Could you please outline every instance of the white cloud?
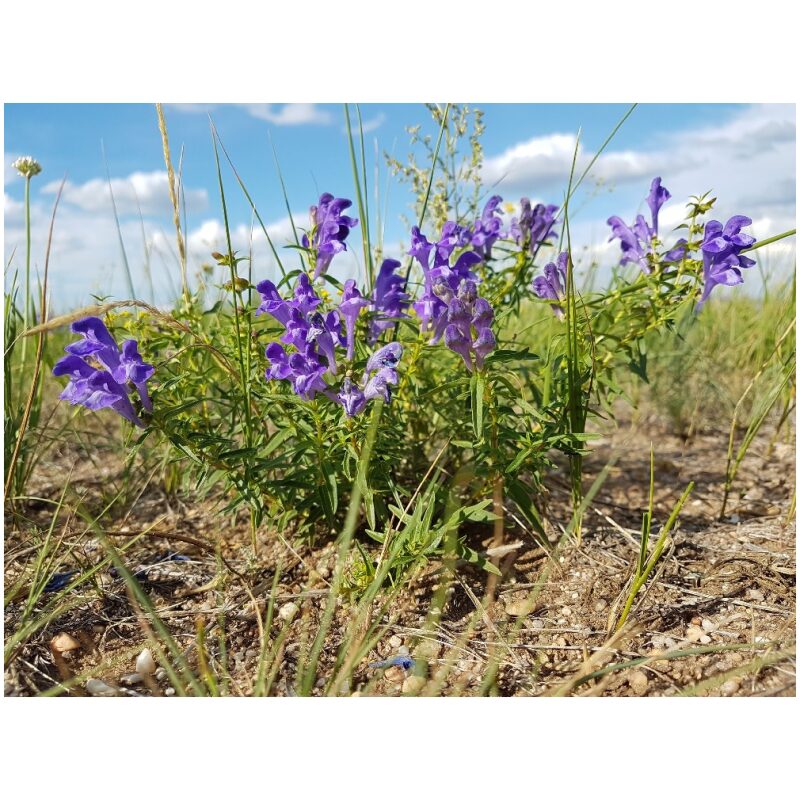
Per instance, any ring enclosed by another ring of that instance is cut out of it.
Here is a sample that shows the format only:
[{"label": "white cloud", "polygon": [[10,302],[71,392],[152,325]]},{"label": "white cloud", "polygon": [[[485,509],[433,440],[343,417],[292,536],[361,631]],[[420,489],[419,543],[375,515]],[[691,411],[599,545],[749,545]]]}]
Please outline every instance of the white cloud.
[{"label": "white cloud", "polygon": [[[567,185],[574,156],[576,161],[575,174],[579,177],[589,164],[594,154],[589,152],[580,143],[575,158],[576,138],[574,134],[555,133],[545,136],[533,138],[513,146],[497,156],[485,159],[482,176],[486,185],[501,187],[506,191],[516,189],[523,192],[536,188],[557,186],[562,189]],[[676,154],[667,152],[624,151],[607,151],[600,155],[591,170],[592,178],[605,182],[624,183],[650,177],[657,172],[676,166],[686,169],[695,166],[698,162],[694,155],[681,152],[681,162]]]},{"label": "white cloud", "polygon": [[[189,256],[201,261],[209,261],[211,251],[225,252],[227,248],[227,239],[224,225],[217,219],[209,219],[187,234],[187,249]],[[240,224],[231,229],[231,245],[241,255],[247,255],[252,248],[254,261],[263,256],[275,261],[263,230],[257,224],[252,227],[244,224]],[[266,225],[266,231],[283,261],[285,255],[280,251],[288,244],[294,244],[294,236],[292,228],[292,220],[287,216],[277,221]],[[297,228],[308,223],[295,216],[294,223]]]},{"label": "white cloud", "polygon": [[[735,214],[745,214],[755,220],[751,230],[760,240],[795,227],[795,117],[793,105],[752,105],[715,124],[657,135],[648,150],[606,150],[597,160],[585,185],[590,196],[574,203],[571,230],[573,245],[585,252],[587,258],[613,262],[619,243],[609,246],[606,219],[612,213],[631,221],[636,213],[647,212],[644,202],[652,176],[661,175],[673,198],[662,210],[660,228],[669,241],[671,229],[683,221],[687,198],[710,190],[717,200],[710,217],[724,220]],[[560,203],[567,183],[576,140],[573,134],[557,133],[524,141],[485,161],[484,180],[507,197],[536,192],[549,197],[550,202]],[[759,251],[759,258],[778,260],[790,268],[795,249],[793,238]],[[585,168],[593,154],[580,148],[577,163],[578,175]],[[615,190],[609,198],[591,197],[592,184]],[[610,213],[600,213],[596,205],[601,204],[604,211],[613,206]]]},{"label": "white cloud", "polygon": [[[381,127],[386,120],[386,115],[382,112],[370,119],[362,121],[361,130],[364,134],[367,134],[373,132]],[[350,122],[353,128],[353,133],[357,134],[359,129],[356,127],[357,119]],[[347,131],[346,125],[342,125],[342,132],[346,133]]]},{"label": "white cloud", "polygon": [[280,126],[303,125],[307,124],[328,125],[332,120],[331,114],[315,105],[306,103],[283,104],[279,109],[271,104],[251,104],[244,106],[249,114],[255,118],[264,120]]},{"label": "white cloud", "polygon": [[[332,114],[312,103],[290,103],[281,105],[261,103],[257,104],[228,104],[232,106],[242,108],[252,117],[266,121],[279,126],[288,126],[312,124],[319,125],[326,125],[332,123]],[[221,104],[180,104],[169,104],[175,110],[186,113],[209,113],[221,107]]]},{"label": "white cloud", "polygon": [[[110,182],[117,210],[120,215],[138,215],[140,209],[144,216],[171,213],[172,207],[170,199],[167,173],[163,171],[148,172],[135,172],[124,178],[112,178]],[[85,211],[95,212],[111,209],[111,198],[109,192],[109,182],[102,178],[95,178],[81,184],[65,183],[62,200]],[[187,210],[192,211],[201,211],[207,206],[208,197],[205,189],[183,189]],[[57,194],[61,181],[53,181],[42,187],[41,192],[45,194]]]},{"label": "white cloud", "polygon": [[4,152],[3,160],[4,182],[5,187],[14,181],[20,179],[19,173],[11,165],[19,155],[15,153]]},{"label": "white cloud", "polygon": [[4,217],[7,222],[21,222],[24,209],[24,203],[16,200],[6,193],[4,191]]},{"label": "white cloud", "polygon": [[[793,105],[759,105],[748,107],[720,125],[688,129],[657,137],[651,150],[613,150],[613,144],[597,160],[589,174],[594,180],[612,184],[624,184],[641,181],[658,174],[674,182],[677,176],[691,174],[697,185],[693,188],[695,192],[727,183],[736,183],[736,196],[753,197],[775,193],[776,182],[780,187],[780,197],[772,197],[782,203],[794,202],[794,145],[796,136]],[[576,139],[575,134],[555,133],[518,143],[498,155],[487,158],[484,164],[483,179],[489,185],[499,184],[506,191],[529,191],[535,188],[565,188],[571,167]],[[580,174],[593,156],[580,145],[575,169]]]}]

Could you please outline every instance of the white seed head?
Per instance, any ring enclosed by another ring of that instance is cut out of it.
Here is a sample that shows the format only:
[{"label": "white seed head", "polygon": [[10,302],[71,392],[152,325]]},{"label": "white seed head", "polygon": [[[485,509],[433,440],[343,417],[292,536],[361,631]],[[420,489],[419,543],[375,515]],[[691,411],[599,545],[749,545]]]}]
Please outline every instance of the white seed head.
[{"label": "white seed head", "polygon": [[11,166],[18,171],[21,176],[28,178],[32,177],[40,173],[42,170],[40,163],[30,156],[22,156],[13,161]]}]

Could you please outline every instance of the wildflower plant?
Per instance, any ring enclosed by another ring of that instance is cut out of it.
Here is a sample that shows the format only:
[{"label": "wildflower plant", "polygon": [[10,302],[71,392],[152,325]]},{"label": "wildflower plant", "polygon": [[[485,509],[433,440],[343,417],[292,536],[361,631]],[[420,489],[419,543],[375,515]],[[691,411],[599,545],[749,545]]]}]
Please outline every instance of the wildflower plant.
[{"label": "wildflower plant", "polygon": [[[569,239],[569,186],[564,207],[520,198],[510,211],[499,194],[486,195],[479,184],[481,151],[467,112],[436,107],[437,143],[415,134],[414,142],[431,155],[427,169],[412,161],[403,173],[417,193],[415,224],[409,225],[405,260],[383,258],[370,239],[368,221],[345,214],[352,201],[326,192],[311,209],[311,226],[301,240],[302,268],[288,272],[279,258],[280,280],[259,280],[251,263],[246,277],[239,274],[241,260],[232,250],[216,259],[230,272],[211,311],[201,289],[168,315],[148,309],[125,322],[131,334],[121,348],[98,316],[76,321],[72,330],[80,335],[53,372],[70,380],[61,397],[95,411],[109,407],[136,427],[170,445],[183,468],[182,479],[208,492],[221,485],[231,511],[244,504],[250,509],[255,553],[258,530],[311,537],[335,534],[341,544],[371,536],[392,562],[383,569],[365,561],[364,574],[396,584],[427,559],[444,557],[476,564],[496,576],[498,566],[472,546],[488,534],[499,545],[508,527],[520,528],[549,546],[542,516],[544,479],[558,450],[569,457],[576,515],[582,499],[581,460],[590,440],[586,425],[593,415],[612,413],[612,400],[623,395],[621,376],[629,372],[647,381],[646,340],[652,333],[668,333],[680,316],[700,310],[715,286],[740,283],[756,240],[745,231],[749,218],[704,222],[714,200],[696,198],[679,233],[663,231],[658,215],[672,196],[657,176],[645,200],[650,213],[627,224],[619,215],[608,218],[612,238],[620,243],[619,265],[609,286],[597,292],[580,292]],[[328,272],[334,257],[347,249],[353,230],[361,232],[368,275],[339,282]],[[354,156],[360,210],[367,193]],[[459,170],[456,143],[466,136],[469,145]],[[420,492],[420,475],[432,476]],[[467,531],[480,533],[468,544]]]}]

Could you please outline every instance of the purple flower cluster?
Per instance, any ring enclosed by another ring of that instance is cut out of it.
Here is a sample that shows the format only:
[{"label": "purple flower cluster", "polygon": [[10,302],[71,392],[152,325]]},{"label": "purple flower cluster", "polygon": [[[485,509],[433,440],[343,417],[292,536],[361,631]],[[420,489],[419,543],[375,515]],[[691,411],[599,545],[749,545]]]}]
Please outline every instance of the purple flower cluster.
[{"label": "purple flower cluster", "polygon": [[[671,196],[668,190],[662,186],[660,177],[655,177],[652,182],[649,194],[646,201],[651,213],[651,224],[648,224],[643,215],[637,215],[634,225],[628,226],[619,216],[611,216],[606,223],[613,229],[609,242],[616,238],[620,240],[622,252],[621,264],[634,263],[646,274],[651,274],[650,256],[654,255],[658,234],[658,219],[660,208]],[[673,248],[662,256],[665,261],[677,261],[684,257],[686,250],[686,239],[680,239]]]},{"label": "purple flower cluster", "polygon": [[341,213],[352,205],[352,201],[342,198],[335,198],[329,193],[323,193],[317,206],[311,206],[310,213],[312,224],[311,236],[304,235],[302,241],[303,246],[312,250],[312,258],[315,268],[313,276],[315,280],[326,273],[334,256],[338,253],[347,250],[345,241],[351,229],[358,224],[358,220]]},{"label": "purple flower cluster", "polygon": [[540,204],[532,207],[529,199],[524,197],[520,201],[520,218],[512,218],[510,226],[510,234],[519,247],[523,247],[527,244],[531,252],[535,252],[537,248],[549,238],[555,237],[555,230],[557,206]]},{"label": "purple flower cluster", "polygon": [[496,342],[491,326],[494,318],[494,312],[488,301],[478,295],[477,286],[474,280],[462,280],[455,295],[447,285],[443,297],[448,300],[446,318],[447,323],[444,333],[445,344],[448,348],[462,356],[466,366],[470,372],[482,368],[485,357],[494,349]]},{"label": "purple flower cluster", "polygon": [[424,277],[424,290],[422,296],[412,306],[420,319],[422,331],[433,331],[432,342],[438,341],[447,325],[447,311],[448,305],[445,298],[453,295],[458,291],[462,281],[477,281],[478,277],[470,269],[482,261],[481,257],[475,250],[463,252],[451,267],[451,257],[457,247],[464,247],[471,244],[472,236],[468,228],[463,227],[454,222],[446,222],[442,229],[440,240],[434,244],[428,241],[416,226],[412,228],[412,240],[409,252],[418,262],[422,268]]},{"label": "purple flower cluster", "polygon": [[268,313],[285,327],[281,342],[294,348],[295,352],[289,353],[284,346],[276,342],[269,344],[265,350],[271,365],[266,372],[267,379],[290,380],[296,394],[306,399],[313,399],[316,393],[328,389],[322,376],[326,373],[336,374],[335,346],[346,344],[338,312],[332,311],[325,315],[316,310],[321,301],[315,292],[307,275],[303,273],[298,276],[292,300],[283,300],[272,281],[263,281],[256,286],[263,299],[255,314]]},{"label": "purple flower cluster", "polygon": [[402,355],[402,347],[398,342],[393,342],[379,349],[368,359],[363,377],[359,385],[352,380],[349,376],[344,378],[340,392],[335,396],[335,400],[343,406],[348,416],[353,417],[363,411],[369,401],[379,397],[387,403],[391,402],[392,386],[397,384],[398,376],[396,368]]},{"label": "purple flower cluster", "polygon": [[145,427],[131,401],[130,394],[135,387],[145,412],[152,412],[152,403],[145,385],[154,372],[154,366],[144,362],[138,351],[138,343],[133,339],[124,340],[121,350],[101,319],[96,317],[88,317],[72,323],[71,330],[84,338],[65,347],[67,354],[54,365],[53,376],[69,376],[69,382],[59,397],[92,410],[109,407],[138,427]]},{"label": "purple flower cluster", "polygon": [[756,241],[755,237],[741,232],[743,228],[752,224],[752,220],[746,216],[738,215],[730,218],[724,227],[719,221],[712,220],[705,225],[703,241],[702,241],[704,289],[697,307],[698,311],[708,298],[714,287],[718,285],[734,286],[743,282],[741,269],[751,267],[757,262],[743,255],[742,251],[752,246]]},{"label": "purple flower cluster", "polygon": [[378,274],[372,296],[371,309],[375,315],[370,325],[370,332],[369,341],[374,344],[383,331],[392,327],[397,319],[407,316],[405,312],[409,304],[409,298],[405,291],[405,281],[396,271],[401,267],[400,262],[394,259],[384,259]]},{"label": "purple flower cluster", "polygon": [[[346,347],[346,360],[352,362],[355,354],[356,323],[361,310],[369,305],[352,279],[345,282],[338,309],[324,314],[318,310],[321,300],[316,294],[307,275],[303,273],[298,277],[291,299],[283,300],[273,282],[263,281],[256,286],[263,300],[255,314],[268,313],[284,326],[285,330],[280,343],[274,342],[267,346],[265,353],[271,364],[265,373],[268,380],[287,380],[291,382],[294,392],[304,399],[311,400],[319,393],[342,405],[349,417],[361,412],[370,400],[380,396],[388,403],[391,398],[391,386],[396,385],[398,378],[396,368],[402,353],[402,347],[398,342],[387,345],[369,357],[361,383],[354,382],[349,371],[342,381],[339,392],[326,382],[325,375],[337,375],[336,347]],[[294,349],[289,351],[284,345]]]},{"label": "purple flower cluster", "polygon": [[495,195],[487,201],[481,216],[476,222],[471,235],[471,243],[473,247],[483,260],[488,261],[491,257],[491,250],[494,243],[503,235],[502,226],[502,220],[498,207],[502,201],[502,197]]},{"label": "purple flower cluster", "polygon": [[564,314],[560,304],[566,294],[567,272],[569,256],[567,252],[562,252],[558,256],[555,263],[551,262],[544,266],[543,274],[534,278],[532,286],[533,290],[541,299],[552,300],[557,303],[551,303],[551,307],[559,319],[563,319]]}]

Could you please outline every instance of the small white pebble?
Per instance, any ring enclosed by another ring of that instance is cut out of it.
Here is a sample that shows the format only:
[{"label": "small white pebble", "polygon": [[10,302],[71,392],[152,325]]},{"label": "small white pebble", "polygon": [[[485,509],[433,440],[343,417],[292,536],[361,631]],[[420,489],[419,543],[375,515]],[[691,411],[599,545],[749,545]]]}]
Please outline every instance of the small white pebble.
[{"label": "small white pebble", "polygon": [[717,626],[714,622],[707,618],[702,620],[702,628],[707,632],[712,632],[716,630]]},{"label": "small white pebble", "polygon": [[87,681],[85,687],[86,689],[91,695],[105,697],[117,696],[117,690],[113,687],[110,686],[100,679],[92,678]]},{"label": "small white pebble", "polygon": [[403,645],[403,640],[399,636],[395,635],[389,639],[389,643],[390,647],[396,650]]},{"label": "small white pebble", "polygon": [[695,625],[690,625],[687,629],[685,635],[687,640],[691,642],[698,642],[704,634],[702,628]]},{"label": "small white pebble", "polygon": [[299,611],[299,608],[297,604],[293,602],[288,602],[279,609],[278,615],[280,619],[286,622],[291,622],[295,617]]},{"label": "small white pebble", "polygon": [[532,604],[527,600],[519,600],[505,603],[505,612],[511,616],[524,616],[531,612],[532,608]]},{"label": "small white pebble", "polygon": [[79,649],[81,646],[78,641],[67,633],[60,633],[52,639],[50,644],[53,651],[60,653],[68,652]]},{"label": "small white pebble", "polygon": [[151,652],[148,648],[145,648],[139,655],[136,660],[135,665],[136,672],[141,675],[148,675],[153,674],[156,670],[156,665]]},{"label": "small white pebble", "polygon": [[164,692],[166,696],[173,696],[177,693],[174,687],[167,687]]},{"label": "small white pebble", "polygon": [[634,670],[628,677],[628,683],[633,694],[637,696],[643,696],[647,690],[649,682],[646,674],[640,670]]},{"label": "small white pebble", "polygon": [[707,635],[702,635],[699,640],[700,643],[704,644],[708,644],[711,642],[711,638]]},{"label": "small white pebble", "polygon": [[720,695],[725,696],[732,696],[738,691],[741,685],[741,679],[737,677],[728,680],[720,686]]}]

